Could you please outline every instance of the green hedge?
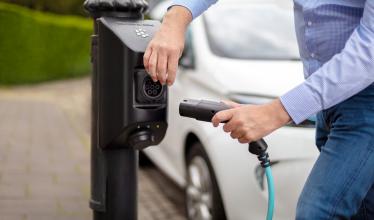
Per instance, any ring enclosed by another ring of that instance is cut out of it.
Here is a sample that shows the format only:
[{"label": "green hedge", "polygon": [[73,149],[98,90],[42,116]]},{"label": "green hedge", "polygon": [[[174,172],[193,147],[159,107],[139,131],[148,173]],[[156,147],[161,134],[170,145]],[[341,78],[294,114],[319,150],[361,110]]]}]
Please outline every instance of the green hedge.
[{"label": "green hedge", "polygon": [[92,32],[92,22],[87,19],[70,16],[61,16],[33,11],[22,7],[4,3],[0,3],[0,84],[10,84],[33,83],[49,80],[59,79],[80,76],[90,73],[89,50],[90,52],[90,36]]},{"label": "green hedge", "polygon": [[16,4],[27,7],[33,9],[42,11],[46,11],[59,14],[69,14],[86,15],[83,8],[83,4],[84,0],[0,0],[0,2],[4,2],[9,3]]}]

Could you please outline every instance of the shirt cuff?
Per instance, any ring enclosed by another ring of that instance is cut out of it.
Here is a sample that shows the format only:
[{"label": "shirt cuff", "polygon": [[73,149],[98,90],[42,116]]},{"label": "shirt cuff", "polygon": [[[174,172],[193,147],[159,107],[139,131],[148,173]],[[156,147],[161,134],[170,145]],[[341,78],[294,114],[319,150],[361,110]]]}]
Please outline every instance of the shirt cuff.
[{"label": "shirt cuff", "polygon": [[200,2],[203,0],[173,0],[171,4],[168,9],[169,9],[173,6],[177,6],[176,5],[185,7],[186,8],[191,12],[193,19],[194,19],[200,15],[206,10],[208,6],[205,6],[204,3]]},{"label": "shirt cuff", "polygon": [[295,124],[299,124],[306,120],[309,117],[313,115],[322,110],[322,107],[316,99],[313,94],[312,90],[304,83],[303,83],[290,91],[284,95],[280,97],[281,102]]}]

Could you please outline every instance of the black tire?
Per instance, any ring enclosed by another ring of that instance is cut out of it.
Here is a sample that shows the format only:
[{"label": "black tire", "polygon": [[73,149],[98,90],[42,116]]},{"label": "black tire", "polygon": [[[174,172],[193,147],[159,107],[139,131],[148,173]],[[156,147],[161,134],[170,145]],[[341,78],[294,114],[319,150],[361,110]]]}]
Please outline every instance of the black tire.
[{"label": "black tire", "polygon": [[[189,172],[189,168],[193,160],[198,157],[202,158],[208,167],[211,184],[212,203],[212,207],[210,211],[211,215],[211,220],[227,220],[223,203],[221,195],[218,184],[216,178],[215,173],[208,156],[203,147],[200,143],[195,143],[190,149],[186,156],[186,167],[187,181],[190,181]],[[185,207],[187,218],[190,220],[197,220],[190,217],[188,213],[188,197],[187,186],[185,192]]]}]

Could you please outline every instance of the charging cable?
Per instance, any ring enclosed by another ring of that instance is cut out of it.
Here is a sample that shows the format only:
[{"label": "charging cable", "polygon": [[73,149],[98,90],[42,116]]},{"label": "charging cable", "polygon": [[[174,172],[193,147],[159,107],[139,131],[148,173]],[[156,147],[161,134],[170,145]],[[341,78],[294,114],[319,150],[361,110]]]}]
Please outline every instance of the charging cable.
[{"label": "charging cable", "polygon": [[270,162],[269,155],[267,152],[268,145],[267,144],[263,139],[258,140],[260,141],[253,142],[249,144],[249,146],[248,151],[252,154],[257,155],[257,157],[260,162],[262,168],[265,169],[265,173],[267,181],[268,191],[268,208],[266,220],[272,220],[273,218],[275,203],[275,195],[274,182],[272,174],[271,166]]},{"label": "charging cable", "polygon": [[268,208],[266,220],[272,220],[275,206],[275,195],[274,182],[272,174],[272,171],[270,166],[269,166],[265,168],[266,178],[267,178],[268,192]]}]

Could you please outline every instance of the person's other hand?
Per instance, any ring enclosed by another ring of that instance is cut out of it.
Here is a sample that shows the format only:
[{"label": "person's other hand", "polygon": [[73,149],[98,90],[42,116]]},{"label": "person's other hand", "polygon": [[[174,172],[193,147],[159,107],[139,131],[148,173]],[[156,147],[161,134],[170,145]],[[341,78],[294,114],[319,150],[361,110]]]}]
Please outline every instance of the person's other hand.
[{"label": "person's other hand", "polygon": [[223,127],[224,131],[230,134],[233,139],[237,139],[241,143],[249,143],[260,139],[269,134],[275,130],[281,127],[290,122],[291,118],[290,117],[284,108],[279,99],[278,99],[268,104],[262,105],[240,105],[232,103],[228,104],[234,108],[227,110],[218,112],[212,119],[212,123],[216,128],[221,122],[228,121]]},{"label": "person's other hand", "polygon": [[149,44],[144,55],[144,65],[146,70],[155,82],[158,81],[162,84],[172,85],[174,83],[178,66],[178,62],[183,52],[185,39],[185,33],[188,25],[192,20],[192,16],[189,10],[181,6],[173,6],[166,14],[159,30]]}]

